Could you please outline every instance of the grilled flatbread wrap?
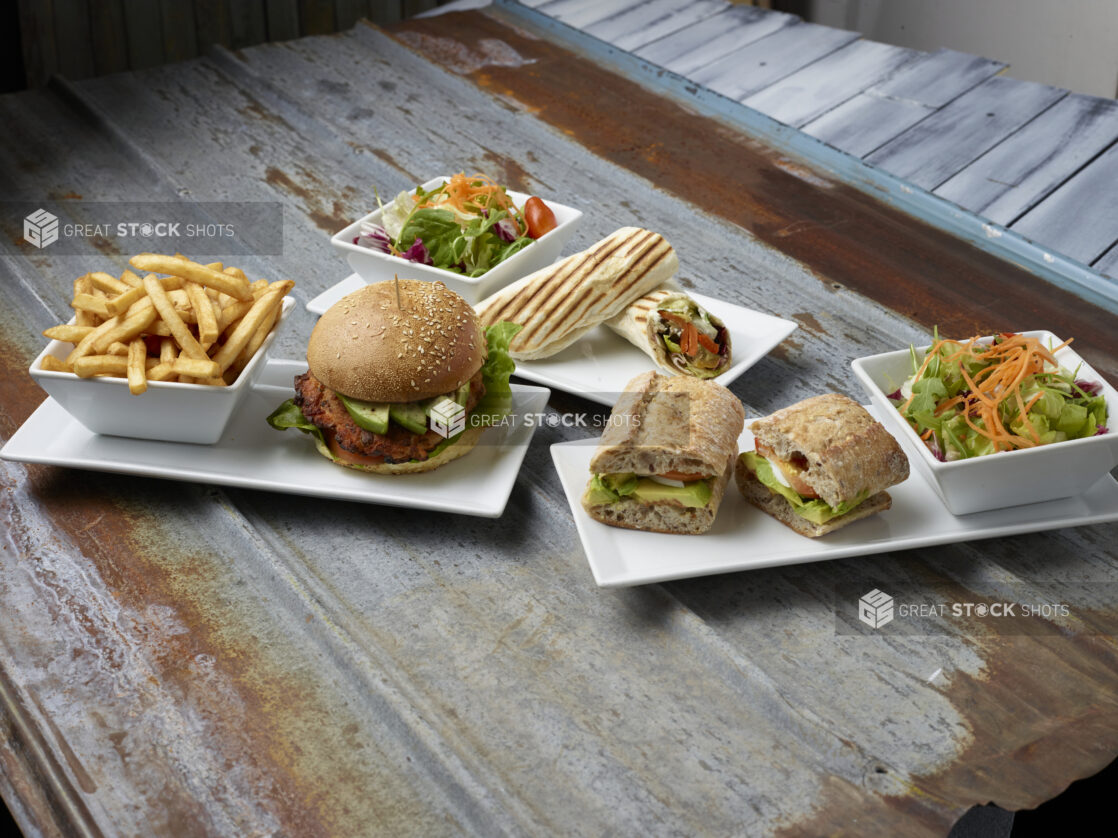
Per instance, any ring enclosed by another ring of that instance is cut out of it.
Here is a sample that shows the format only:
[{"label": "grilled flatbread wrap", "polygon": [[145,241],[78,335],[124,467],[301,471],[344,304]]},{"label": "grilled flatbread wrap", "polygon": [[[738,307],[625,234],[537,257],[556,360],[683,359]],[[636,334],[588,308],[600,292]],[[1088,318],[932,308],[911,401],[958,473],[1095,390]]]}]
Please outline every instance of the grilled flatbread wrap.
[{"label": "grilled flatbread wrap", "polygon": [[592,475],[581,502],[592,518],[613,526],[662,532],[697,534],[707,531],[713,523],[737,454],[737,440],[744,424],[744,410],[738,398],[717,383],[682,376],[668,377],[651,370],[632,380],[615,406],[609,424],[590,463]]},{"label": "grilled flatbread wrap", "polygon": [[618,315],[606,322],[608,326],[651,357],[661,369],[672,374],[690,375],[700,378],[714,378],[729,369],[731,362],[731,340],[722,320],[708,312],[683,291],[670,287],[661,287],[637,299]]},{"label": "grilled flatbread wrap", "polygon": [[678,261],[670,244],[660,234],[625,226],[586,250],[572,255],[515,282],[478,304],[475,308],[484,327],[506,320],[524,327],[512,340],[508,353],[516,360],[529,360],[550,357],[565,348],[591,329],[620,312],[634,300],[670,279],[678,268]]}]

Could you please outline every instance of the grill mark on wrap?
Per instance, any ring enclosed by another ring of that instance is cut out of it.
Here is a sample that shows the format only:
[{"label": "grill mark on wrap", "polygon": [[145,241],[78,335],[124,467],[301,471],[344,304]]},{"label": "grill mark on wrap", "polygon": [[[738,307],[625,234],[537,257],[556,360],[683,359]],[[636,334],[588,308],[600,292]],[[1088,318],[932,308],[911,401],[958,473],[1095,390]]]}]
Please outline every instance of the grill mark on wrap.
[{"label": "grill mark on wrap", "polygon": [[[608,289],[593,297],[586,297],[560,320],[555,329],[560,334],[568,332],[575,327],[589,309],[594,307],[608,295],[612,296],[616,295],[616,280]],[[626,240],[621,246],[628,246],[630,253],[621,254],[623,258],[629,259],[631,252],[639,248],[645,248],[637,257],[633,268],[637,268],[649,251],[656,247],[657,240],[664,243],[670,252],[670,245],[657,234],[642,230],[638,236]],[[547,310],[549,315],[562,308],[563,303],[577,291],[578,283],[572,283],[558,301]],[[625,286],[625,290],[639,280],[650,270],[651,266],[643,271]],[[530,329],[531,335],[547,324],[546,319]],[[625,271],[625,275],[631,272],[631,268]]]},{"label": "grill mark on wrap", "polygon": [[[638,273],[626,272],[631,274],[628,282],[618,291],[616,284],[609,290],[609,296],[623,296],[629,289],[643,281],[644,277],[669,257],[673,252],[672,247],[663,239],[658,237],[659,241],[652,241],[639,256],[635,267],[651,255],[652,257],[646,267]],[[602,292],[589,300],[587,305],[583,306],[582,312],[572,312],[580,317],[585,310],[596,305],[607,296],[607,292]],[[653,252],[662,245],[662,251],[658,253]],[[563,322],[570,319],[570,315]]]},{"label": "grill mark on wrap", "polygon": [[[530,293],[523,292],[512,294],[497,307],[486,312],[486,325],[491,325],[503,320],[524,324],[514,318],[541,297],[546,298],[547,293],[555,286],[564,283],[592,260],[598,265],[623,245],[623,241],[607,239],[591,249],[580,254],[573,254],[569,261]],[[522,345],[524,336],[523,331],[512,340],[514,344]]]}]

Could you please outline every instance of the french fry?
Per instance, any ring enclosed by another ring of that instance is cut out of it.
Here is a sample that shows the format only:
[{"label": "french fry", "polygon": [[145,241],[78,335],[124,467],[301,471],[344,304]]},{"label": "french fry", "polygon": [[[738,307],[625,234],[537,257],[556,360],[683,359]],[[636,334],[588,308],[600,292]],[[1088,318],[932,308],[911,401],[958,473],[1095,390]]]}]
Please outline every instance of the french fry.
[{"label": "french fry", "polygon": [[201,360],[206,360],[208,355],[191,333],[175,309],[162,286],[152,273],[143,278],[143,283],[154,306],[160,317],[179,344],[181,352],[189,357]]},{"label": "french fry", "polygon": [[93,349],[94,342],[113,329],[119,326],[123,320],[123,316],[118,315],[107,320],[95,327],[83,337],[66,358],[66,365],[73,366],[78,359],[91,353]]},{"label": "french fry", "polygon": [[74,343],[80,342],[89,332],[93,331],[94,326],[80,326],[65,324],[55,326],[42,331],[42,335],[52,340]]},{"label": "french fry", "polygon": [[107,302],[105,298],[90,294],[82,293],[74,296],[71,302],[71,307],[77,311],[82,311],[89,312],[103,319],[107,319],[110,315],[107,308]]},{"label": "french fry", "polygon": [[133,304],[147,295],[146,289],[142,288],[142,284],[137,287],[128,287],[127,290],[111,298],[104,304],[109,316],[113,316],[128,310]]},{"label": "french fry", "polygon": [[132,339],[128,347],[126,372],[129,390],[132,395],[139,395],[146,391],[147,385],[145,374],[145,367],[147,348],[144,340],[141,336]]},{"label": "french fry", "polygon": [[[93,287],[89,274],[86,274],[74,280],[73,287],[73,298],[86,294],[92,295]],[[98,326],[99,318],[91,312],[84,310],[75,310],[75,325],[84,326]]]},{"label": "french fry", "polygon": [[213,361],[185,358],[180,355],[172,364],[172,368],[175,374],[201,378],[210,378],[219,375],[218,364]]},{"label": "french fry", "polygon": [[229,368],[267,317],[273,307],[282,305],[282,299],[295,284],[290,279],[273,282],[269,287],[253,305],[249,312],[241,319],[225,343],[214,358],[222,372]]},{"label": "french fry", "polygon": [[39,363],[42,370],[67,372],[85,378],[101,376],[123,377],[132,395],[145,392],[150,381],[191,383],[225,387],[236,379],[273,329],[282,311],[283,298],[295,284],[290,279],[271,283],[262,278],[251,283],[241,269],[216,262],[206,266],[177,255],[141,254],[131,260],[134,266],[149,272],[142,277],[128,269],[118,279],[105,272],[87,273],[74,280],[71,304],[76,313],[73,322],[44,329],[43,337],[74,344],[65,361],[48,355]]},{"label": "french fry", "polygon": [[223,309],[218,319],[219,332],[224,333],[229,326],[244,317],[252,307],[253,302],[249,301],[234,301]]},{"label": "french fry", "polygon": [[176,375],[173,371],[171,363],[159,363],[146,371],[147,380],[152,381],[169,381],[175,379]]},{"label": "french fry", "polygon": [[104,272],[97,271],[89,274],[90,279],[93,287],[111,295],[117,295],[127,290],[128,286],[122,281]]},{"label": "french fry", "polygon": [[[83,378],[105,375],[110,375],[122,377],[127,376],[127,369],[129,360],[127,356],[103,355],[87,355],[77,360],[73,366],[73,372]],[[145,359],[145,370],[149,362],[154,366],[154,359]]]},{"label": "french fry", "polygon": [[144,253],[131,258],[130,263],[141,270],[178,276],[224,292],[238,299],[250,300],[251,292],[245,279],[233,276],[222,271],[212,270],[204,265],[186,259],[149,253]]},{"label": "french fry", "polygon": [[46,371],[52,371],[73,373],[73,368],[60,359],[50,355],[45,355],[40,363],[40,369]]},{"label": "french fry", "polygon": [[192,306],[198,327],[198,337],[200,345],[205,349],[209,348],[216,340],[220,334],[217,317],[214,311],[214,306],[204,287],[194,282],[186,282],[185,290]]},{"label": "french fry", "polygon": [[161,364],[173,362],[178,355],[178,349],[175,343],[171,338],[167,337],[162,339],[160,343],[160,351],[159,360]]},{"label": "french fry", "polygon": [[125,375],[127,371],[127,358],[122,356],[100,355],[88,355],[77,359],[73,365],[73,370],[79,377],[86,378],[101,375]]},{"label": "french fry", "polygon": [[156,315],[154,306],[141,307],[137,304],[138,310],[127,314],[120,323],[97,337],[92,344],[93,351],[97,353],[105,353],[114,342],[128,343],[134,338],[138,336],[154,322]]}]

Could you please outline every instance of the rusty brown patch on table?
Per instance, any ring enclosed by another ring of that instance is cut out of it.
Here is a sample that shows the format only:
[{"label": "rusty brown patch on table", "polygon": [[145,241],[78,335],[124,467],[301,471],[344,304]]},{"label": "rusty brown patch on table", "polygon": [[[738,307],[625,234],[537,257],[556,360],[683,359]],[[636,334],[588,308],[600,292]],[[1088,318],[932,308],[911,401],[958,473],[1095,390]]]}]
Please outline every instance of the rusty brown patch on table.
[{"label": "rusty brown patch on table", "polygon": [[1004,330],[1046,329],[1076,339],[1075,348],[1098,370],[1118,382],[1118,330],[1113,329],[1113,315],[1009,263],[888,206],[865,193],[839,183],[743,135],[737,128],[690,110],[545,39],[536,38],[488,13],[464,12],[406,21],[388,28],[403,43],[422,48],[422,54],[563,132],[594,152],[756,235],[759,239],[806,265],[829,287],[839,284],[866,296],[926,327],[958,338]]},{"label": "rusty brown patch on table", "polygon": [[[186,696],[193,678],[190,662],[202,653],[210,656],[248,712],[231,713],[215,707],[208,720],[216,732],[213,741],[230,745],[229,757],[235,764],[252,766],[273,785],[268,800],[273,814],[289,834],[320,835],[335,832],[334,815],[320,807],[321,790],[304,786],[314,781],[302,774],[314,769],[283,734],[283,722],[304,713],[315,718],[314,700],[280,668],[273,668],[266,651],[253,642],[250,632],[234,631],[235,615],[227,614],[215,620],[216,587],[211,557],[192,555],[187,547],[169,538],[159,540],[159,553],[144,548],[160,530],[159,522],[115,499],[134,497],[130,492],[97,490],[91,483],[126,482],[131,478],[93,475],[37,465],[25,465],[32,494],[44,508],[61,540],[74,544],[121,605],[142,611],[152,603],[174,603],[175,612],[190,631],[161,639],[155,672],[163,687]],[[46,396],[26,373],[31,358],[21,348],[0,336],[0,435],[8,440]],[[174,834],[207,834],[209,825],[195,800],[163,794],[157,804]],[[41,710],[59,750],[86,794],[96,786],[45,709]],[[60,806],[53,806],[53,820],[66,815]],[[251,750],[232,744],[251,740]],[[62,823],[63,830],[77,830],[77,825]]]}]

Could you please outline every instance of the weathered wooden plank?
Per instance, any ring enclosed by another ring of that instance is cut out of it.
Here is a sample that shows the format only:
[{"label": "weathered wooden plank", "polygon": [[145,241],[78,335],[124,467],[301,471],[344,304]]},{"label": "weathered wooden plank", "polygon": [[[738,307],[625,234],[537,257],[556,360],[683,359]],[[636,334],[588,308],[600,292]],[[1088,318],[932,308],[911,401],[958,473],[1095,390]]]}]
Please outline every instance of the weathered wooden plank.
[{"label": "weathered wooden plank", "polygon": [[933,107],[942,107],[958,96],[998,73],[1007,66],[1003,63],[946,49],[942,49],[914,63],[904,71],[868,90],[872,94],[910,101]]},{"label": "weathered wooden plank", "polygon": [[[228,0],[194,0],[196,30],[199,52],[203,54],[213,45],[219,45],[229,48],[232,44],[232,35],[229,5]],[[270,18],[271,12],[271,6],[269,6],[268,13]]]},{"label": "weathered wooden plank", "polygon": [[695,70],[688,76],[691,80],[732,99],[741,100],[858,39],[858,33],[805,23],[798,23],[781,29],[766,37],[729,53],[720,59]]},{"label": "weathered wooden plank", "polygon": [[1118,279],[1118,241],[1116,244],[1091,265],[1102,274]]},{"label": "weathered wooden plank", "polygon": [[297,0],[267,0],[266,12],[267,34],[269,41],[282,41],[299,37],[299,20]]},{"label": "weathered wooden plank", "polygon": [[126,28],[130,69],[140,69],[156,66],[163,63],[165,54],[163,47],[161,13],[159,5],[145,0],[123,0],[125,17],[127,22]]},{"label": "weathered wooden plank", "polygon": [[57,65],[57,48],[54,31],[51,7],[33,3],[22,3],[19,7],[20,41],[28,87],[38,87],[45,83],[53,70]]},{"label": "weathered wooden plank", "polygon": [[70,79],[80,79],[93,75],[94,65],[91,41],[90,7],[87,0],[52,0],[53,19],[58,59],[57,71]]},{"label": "weathered wooden plank", "polygon": [[866,157],[867,161],[931,191],[1065,96],[1067,92],[1047,86],[997,76],[985,82],[947,105]]},{"label": "weathered wooden plank", "polygon": [[1109,149],[1054,191],[1042,202],[1011,225],[1011,229],[1035,240],[1043,242],[1057,251],[1087,264],[1094,262],[1118,241],[1118,188],[1118,145],[1112,145]]},{"label": "weathered wooden plank", "polygon": [[751,6],[735,5],[730,8],[637,49],[635,53],[642,58],[685,77],[690,77],[695,71],[733,51],[763,38],[786,26],[796,23],[800,20],[792,15],[770,11]]},{"label": "weathered wooden plank", "polygon": [[803,126],[801,130],[857,157],[864,157],[935,112],[934,108],[909,101],[886,98],[870,94],[859,94]]},{"label": "weathered wooden plank", "polygon": [[243,47],[260,43],[266,40],[266,34],[265,7],[257,0],[228,0],[232,41],[230,46],[234,49],[239,49]]},{"label": "weathered wooden plank", "polygon": [[678,31],[731,7],[729,0],[703,0],[682,4],[675,0],[652,0],[621,11],[583,27],[583,31],[608,42],[621,49],[634,51],[654,41],[674,35]]},{"label": "weathered wooden plank", "polygon": [[90,20],[94,70],[97,75],[128,70],[128,56],[122,0],[90,0]]},{"label": "weathered wooden plank", "polygon": [[336,30],[340,31],[351,28],[364,16],[367,10],[367,4],[362,0],[335,0],[335,14]]},{"label": "weathered wooden plank", "polygon": [[743,103],[787,125],[799,127],[854,97],[866,88],[904,67],[921,54],[916,51],[859,39],[745,99]]},{"label": "weathered wooden plank", "polygon": [[538,11],[577,29],[582,29],[595,22],[637,6],[643,5],[647,0],[552,0],[537,7]]},{"label": "weathered wooden plank", "polygon": [[1008,225],[1035,205],[1118,138],[1118,102],[1073,93],[1064,98],[936,189],[937,194],[1003,225]]},{"label": "weathered wooden plank", "polygon": [[194,7],[192,3],[173,0],[163,0],[160,4],[164,53],[166,61],[180,61],[198,55],[198,46],[196,36]]}]

